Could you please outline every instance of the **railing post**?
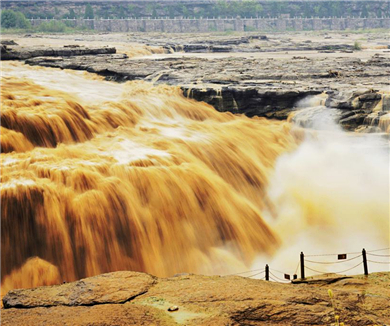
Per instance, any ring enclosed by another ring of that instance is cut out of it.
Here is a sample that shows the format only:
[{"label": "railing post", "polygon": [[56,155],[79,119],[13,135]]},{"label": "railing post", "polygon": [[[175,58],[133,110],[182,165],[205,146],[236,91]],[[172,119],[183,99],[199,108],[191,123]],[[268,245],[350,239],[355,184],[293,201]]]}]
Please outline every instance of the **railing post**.
[{"label": "railing post", "polygon": [[269,281],[269,268],[268,264],[266,264],[265,269],[265,280],[268,281]]},{"label": "railing post", "polygon": [[304,254],[305,253],[301,252],[300,257],[300,267],[301,275],[301,279],[305,279],[304,263]]},{"label": "railing post", "polygon": [[363,260],[364,271],[364,275],[368,276],[368,267],[366,254],[366,250],[363,248],[362,252]]}]

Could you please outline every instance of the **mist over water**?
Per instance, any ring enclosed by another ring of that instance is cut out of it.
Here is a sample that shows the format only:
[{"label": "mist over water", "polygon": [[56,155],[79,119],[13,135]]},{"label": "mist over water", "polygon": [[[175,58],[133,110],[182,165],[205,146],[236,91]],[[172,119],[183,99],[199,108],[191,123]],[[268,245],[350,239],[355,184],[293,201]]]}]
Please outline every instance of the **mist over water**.
[{"label": "mist over water", "polygon": [[[318,127],[317,131],[307,131],[305,139],[296,151],[280,155],[276,162],[275,169],[269,181],[268,194],[274,208],[269,212],[267,221],[283,243],[273,258],[259,256],[254,264],[255,268],[260,268],[267,263],[290,274],[295,273],[301,250],[306,254],[336,254],[331,257],[315,257],[320,261],[337,261],[337,254],[361,252],[362,248],[369,250],[389,247],[390,240],[389,217],[389,144],[381,135],[369,134],[355,134],[343,132],[339,126],[334,123],[331,115],[324,111],[319,115],[315,116],[311,123],[312,127]],[[362,258],[338,265],[321,265],[311,264],[311,267],[324,272],[335,272],[344,270],[356,265]],[[388,270],[389,265],[370,264],[370,271]],[[364,268],[360,266],[348,272],[350,274],[361,274]],[[305,272],[309,275],[316,274],[310,271]],[[357,256],[353,254],[347,258]]]},{"label": "mist over water", "polygon": [[289,123],[220,113],[210,106],[183,97],[179,89],[139,82],[114,84],[84,74],[3,63],[1,158],[2,170],[1,198],[2,202],[2,293],[16,287],[26,287],[60,283],[115,270],[137,270],[164,277],[183,272],[214,274],[236,273],[266,263],[278,264],[279,269],[295,269],[300,251],[327,252],[383,248],[389,245],[389,157],[388,144],[379,138],[346,134],[336,127],[305,131]]}]

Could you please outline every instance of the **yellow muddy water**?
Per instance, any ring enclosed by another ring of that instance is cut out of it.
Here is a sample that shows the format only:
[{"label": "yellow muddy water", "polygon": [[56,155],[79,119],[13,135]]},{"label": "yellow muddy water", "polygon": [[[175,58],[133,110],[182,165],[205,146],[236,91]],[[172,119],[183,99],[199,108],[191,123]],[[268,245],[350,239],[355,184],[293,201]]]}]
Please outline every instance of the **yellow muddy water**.
[{"label": "yellow muddy water", "polygon": [[13,63],[4,63],[1,96],[1,159],[2,173],[1,196],[1,232],[2,294],[13,288],[57,283],[117,270],[143,271],[160,276],[170,276],[179,272],[212,273],[238,272],[250,266],[258,253],[273,254],[281,240],[263,218],[262,210],[273,211],[266,195],[267,181],[276,160],[281,154],[296,148],[300,133],[291,133],[291,124],[216,112],[211,106],[185,98],[178,88],[135,82],[116,84],[89,77],[83,73],[29,67]]}]

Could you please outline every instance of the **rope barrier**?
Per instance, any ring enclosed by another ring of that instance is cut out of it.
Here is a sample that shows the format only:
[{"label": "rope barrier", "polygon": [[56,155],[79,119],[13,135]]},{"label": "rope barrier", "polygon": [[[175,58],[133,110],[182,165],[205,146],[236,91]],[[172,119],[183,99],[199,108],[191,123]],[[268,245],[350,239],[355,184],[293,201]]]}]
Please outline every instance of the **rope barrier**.
[{"label": "rope barrier", "polygon": [[[336,254],[322,254],[310,255],[306,255],[305,253],[305,257],[311,257],[326,256],[336,256],[339,254],[334,253]],[[362,252],[348,252],[344,254],[351,254],[349,255],[355,254],[359,254]]]},{"label": "rope barrier", "polygon": [[390,262],[390,261],[388,262],[380,262],[369,260],[367,260],[368,262],[380,264],[388,264],[389,266]]},{"label": "rope barrier", "polygon": [[373,252],[382,251],[386,250],[390,250],[390,247],[387,248],[379,249],[367,251],[368,253]]},{"label": "rope barrier", "polygon": [[223,275],[226,276],[232,276],[239,275],[243,274],[250,273],[258,271],[261,271],[261,269],[264,273],[264,269],[262,268],[259,269],[251,270],[243,272],[231,274]]},{"label": "rope barrier", "polygon": [[357,258],[362,257],[361,253],[360,255],[354,257],[349,259],[344,259],[339,261],[331,262],[321,262],[309,260],[305,259],[305,262],[308,262],[320,264],[333,264],[342,263],[353,260]]},{"label": "rope barrier", "polygon": [[290,281],[286,280],[280,278],[275,275],[270,271],[270,275],[271,275],[275,278],[285,283]]},{"label": "rope barrier", "polygon": [[279,271],[278,270],[272,269],[272,271],[280,273],[284,275],[285,274],[287,273]]},{"label": "rope barrier", "polygon": [[357,267],[363,263],[361,261],[360,263],[348,269],[342,271],[334,272],[322,272],[311,268],[307,266],[304,267],[306,268],[317,273],[322,274],[334,273],[337,274],[346,272],[351,270]]},{"label": "rope barrier", "polygon": [[285,284],[287,283],[285,282],[281,282],[276,280],[271,277],[270,276],[270,280],[276,283]]},{"label": "rope barrier", "polygon": [[298,269],[300,264],[299,260],[295,271],[294,274],[297,274]]},{"label": "rope barrier", "polygon": [[262,272],[257,273],[250,276],[245,276],[249,278],[259,275],[260,275],[266,271],[262,271]]},{"label": "rope barrier", "polygon": [[272,271],[277,272],[284,275],[287,274],[292,275],[297,274],[298,269],[300,264],[300,262],[298,262],[295,272],[292,274],[280,271],[272,268]]},{"label": "rope barrier", "polygon": [[284,273],[275,269],[272,269],[272,271],[277,272],[283,274],[284,274]]},{"label": "rope barrier", "polygon": [[[362,264],[365,266],[365,273],[367,273],[367,267],[366,262],[369,262],[379,264],[390,264],[390,261],[387,262],[370,260],[365,260],[365,254],[377,257],[390,257],[390,254],[375,254],[372,252],[390,251],[390,247],[384,248],[367,251],[363,249],[363,253],[359,252],[351,252],[342,254],[324,254],[308,255],[304,255],[304,257],[317,257],[334,256],[357,255],[348,259],[340,259],[337,261],[318,261],[305,259],[304,261],[309,263],[316,264],[326,264],[330,265],[334,264],[338,264],[350,261],[363,257],[363,261],[352,267],[341,271],[333,272],[332,271],[328,272],[319,271],[310,267],[306,265],[304,267],[313,272],[321,274],[333,273],[337,274],[347,272],[357,267]],[[262,268],[256,269],[238,273],[223,275],[226,276],[233,276],[256,272],[257,273],[243,277],[251,278],[266,273],[266,271]],[[286,283],[291,282],[277,276],[270,271],[268,273],[274,277],[273,281],[280,283]],[[273,272],[279,273],[283,275],[292,275],[278,270],[272,269]],[[301,261],[298,261],[295,271],[293,275],[296,275],[300,266]],[[264,280],[265,276],[260,279]],[[301,253],[301,260],[303,256]],[[267,265],[266,269],[269,267]]]},{"label": "rope barrier", "polygon": [[368,255],[380,257],[390,257],[390,255],[381,255],[375,254],[367,253]]},{"label": "rope barrier", "polygon": [[305,257],[311,257],[326,256],[333,256],[338,254],[323,254],[309,255],[305,254]]}]

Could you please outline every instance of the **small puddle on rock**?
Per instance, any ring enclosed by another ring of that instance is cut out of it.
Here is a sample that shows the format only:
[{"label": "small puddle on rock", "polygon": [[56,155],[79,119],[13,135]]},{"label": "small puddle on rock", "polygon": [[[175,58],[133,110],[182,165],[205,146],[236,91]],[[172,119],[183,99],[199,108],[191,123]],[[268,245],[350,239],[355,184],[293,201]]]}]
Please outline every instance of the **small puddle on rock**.
[{"label": "small puddle on rock", "polygon": [[[181,306],[165,300],[166,299],[155,297],[149,297],[142,301],[137,304],[141,304],[154,307],[164,311],[173,318],[176,323],[181,324],[185,324],[189,321],[196,318],[200,318],[207,317],[207,314],[203,313],[198,313],[187,310]],[[168,311],[169,308],[176,306],[180,309],[174,311]]]}]

